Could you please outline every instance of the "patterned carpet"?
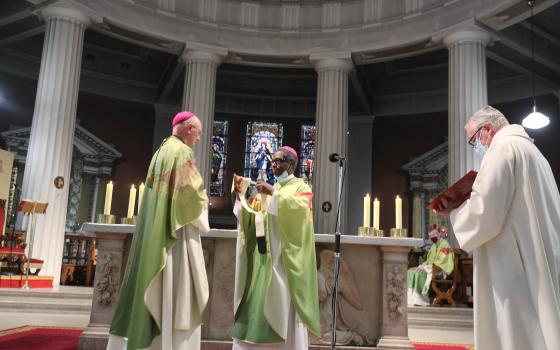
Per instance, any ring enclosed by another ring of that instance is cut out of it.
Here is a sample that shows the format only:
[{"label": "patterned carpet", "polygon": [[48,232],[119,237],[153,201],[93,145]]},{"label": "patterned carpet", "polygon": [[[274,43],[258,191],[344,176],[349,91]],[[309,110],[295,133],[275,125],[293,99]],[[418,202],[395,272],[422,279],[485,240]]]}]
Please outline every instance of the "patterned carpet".
[{"label": "patterned carpet", "polygon": [[[0,350],[76,350],[79,336],[83,332],[82,328],[43,327],[43,326],[26,326],[22,327],[0,331]],[[457,345],[433,343],[414,343],[415,350],[474,350],[473,345]]]}]

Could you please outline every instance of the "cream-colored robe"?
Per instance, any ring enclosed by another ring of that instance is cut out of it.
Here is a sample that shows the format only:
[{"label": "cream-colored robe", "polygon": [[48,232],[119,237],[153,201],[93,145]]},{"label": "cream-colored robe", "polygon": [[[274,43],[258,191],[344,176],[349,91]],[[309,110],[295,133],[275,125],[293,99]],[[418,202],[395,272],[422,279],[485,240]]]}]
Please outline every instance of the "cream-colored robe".
[{"label": "cream-colored robe", "polygon": [[[196,350],[200,348],[202,313],[206,306],[209,296],[209,290],[200,235],[209,231],[208,218],[208,212],[205,208],[199,218],[177,230],[177,239],[167,258],[166,264],[161,274],[159,274],[150,286],[145,296],[145,302],[161,331],[161,335],[154,338],[148,350]],[[126,350],[127,339],[110,334],[107,350]]]},{"label": "cream-colored robe", "polygon": [[450,217],[456,237],[462,249],[474,252],[475,346],[476,350],[560,350],[560,196],[550,166],[520,125],[510,125],[497,132],[483,160],[469,200],[451,212]]}]

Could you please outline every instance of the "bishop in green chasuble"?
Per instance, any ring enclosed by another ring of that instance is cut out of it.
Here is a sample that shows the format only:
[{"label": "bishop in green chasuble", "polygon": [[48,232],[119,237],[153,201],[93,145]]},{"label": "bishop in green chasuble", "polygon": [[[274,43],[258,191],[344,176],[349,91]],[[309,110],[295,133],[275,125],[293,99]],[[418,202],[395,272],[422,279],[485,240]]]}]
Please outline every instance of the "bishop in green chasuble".
[{"label": "bishop in green chasuble", "polygon": [[147,176],[145,189],[130,252],[110,330],[108,349],[189,349],[198,349],[200,345],[200,326],[203,312],[208,300],[208,285],[200,236],[201,232],[208,232],[207,199],[202,178],[197,169],[192,148],[200,138],[201,124],[197,117],[188,112],[181,112],[173,119],[173,136],[167,138],[153,156]]},{"label": "bishop in green chasuble", "polygon": [[[239,196],[234,208],[234,212],[238,219],[238,227],[236,271],[234,302],[235,321],[232,333],[234,340],[233,349],[282,349],[299,350],[308,348],[307,330],[320,336],[320,320],[313,221],[311,208],[312,196],[309,186],[301,179],[293,176],[293,172],[297,165],[297,153],[289,147],[283,147],[274,154],[272,167],[278,181],[273,187],[263,182],[256,185],[257,195],[247,200],[247,190],[250,180],[238,177],[234,180],[235,193]],[[258,239],[264,239],[266,252],[258,244]]]}]

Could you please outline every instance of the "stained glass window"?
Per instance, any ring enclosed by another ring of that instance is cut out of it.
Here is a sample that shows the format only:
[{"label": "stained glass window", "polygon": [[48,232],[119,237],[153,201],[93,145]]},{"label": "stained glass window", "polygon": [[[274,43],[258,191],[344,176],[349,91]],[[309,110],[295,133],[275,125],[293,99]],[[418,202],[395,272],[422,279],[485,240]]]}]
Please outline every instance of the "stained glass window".
[{"label": "stained glass window", "polygon": [[249,177],[254,181],[262,180],[272,184],[275,182],[271,166],[272,164],[272,155],[278,148],[282,146],[283,138],[283,127],[281,123],[273,122],[259,122],[256,121],[247,123],[246,134],[246,140],[244,170],[244,176]]},{"label": "stained glass window", "polygon": [[219,121],[215,120],[213,126],[213,136],[211,166],[211,178],[210,195],[213,196],[224,197],[224,186],[225,172],[227,153],[228,121]]},{"label": "stained glass window", "polygon": [[315,125],[302,125],[301,130],[301,138],[300,161],[300,175],[310,186],[313,178],[314,166],[314,157],[315,147],[316,133],[316,129]]}]

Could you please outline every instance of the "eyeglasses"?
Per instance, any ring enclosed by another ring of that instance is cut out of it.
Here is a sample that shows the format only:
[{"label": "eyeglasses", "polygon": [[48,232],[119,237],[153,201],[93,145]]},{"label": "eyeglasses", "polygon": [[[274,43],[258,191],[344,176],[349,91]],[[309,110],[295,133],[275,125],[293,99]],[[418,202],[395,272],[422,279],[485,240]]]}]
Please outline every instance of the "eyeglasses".
[{"label": "eyeglasses", "polygon": [[471,137],[468,142],[468,143],[471,147],[475,147],[476,143],[476,135],[481,131],[484,126],[480,126],[477,130]]},{"label": "eyeglasses", "polygon": [[284,158],[274,158],[273,160],[272,158],[272,163],[276,163],[277,164],[281,163],[286,162],[286,159]]}]

